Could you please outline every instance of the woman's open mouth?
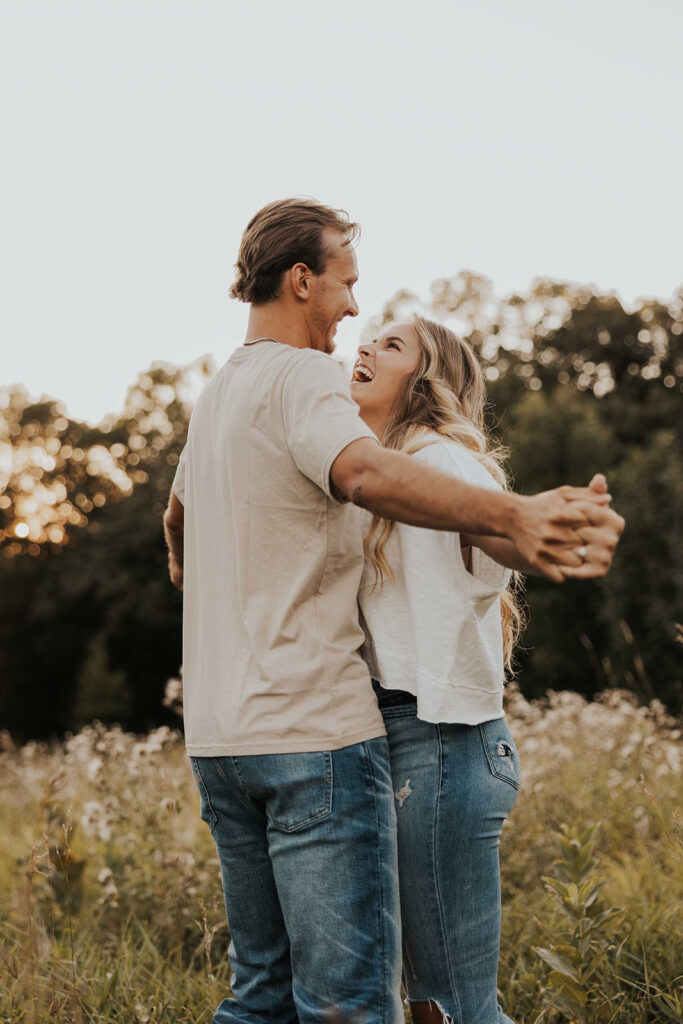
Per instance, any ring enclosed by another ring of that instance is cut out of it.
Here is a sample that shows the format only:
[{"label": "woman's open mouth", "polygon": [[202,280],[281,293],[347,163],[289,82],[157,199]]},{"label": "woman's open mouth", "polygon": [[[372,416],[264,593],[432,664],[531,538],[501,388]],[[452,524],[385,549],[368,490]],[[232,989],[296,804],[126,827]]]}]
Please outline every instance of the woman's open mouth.
[{"label": "woman's open mouth", "polygon": [[370,383],[374,378],[374,373],[365,365],[359,362],[354,368],[352,379],[352,383]]}]

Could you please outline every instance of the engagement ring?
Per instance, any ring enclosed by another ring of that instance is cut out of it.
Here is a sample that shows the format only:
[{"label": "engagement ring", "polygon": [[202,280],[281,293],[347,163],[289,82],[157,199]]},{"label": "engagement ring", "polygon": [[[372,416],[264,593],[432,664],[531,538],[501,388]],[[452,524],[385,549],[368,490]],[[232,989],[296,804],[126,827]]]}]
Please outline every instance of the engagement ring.
[{"label": "engagement ring", "polygon": [[575,550],[577,554],[581,559],[583,561],[585,561],[587,554],[587,546],[582,546]]}]

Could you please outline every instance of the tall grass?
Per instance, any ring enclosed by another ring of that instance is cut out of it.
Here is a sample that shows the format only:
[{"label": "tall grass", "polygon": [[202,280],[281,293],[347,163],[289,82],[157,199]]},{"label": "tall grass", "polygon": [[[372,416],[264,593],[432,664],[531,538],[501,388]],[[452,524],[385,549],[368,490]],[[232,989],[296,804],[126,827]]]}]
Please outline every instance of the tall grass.
[{"label": "tall grass", "polygon": [[[208,1023],[216,1004],[229,993],[228,936],[214,844],[198,815],[197,797],[179,734],[163,727],[142,738],[96,724],[54,746],[31,743],[17,750],[6,736],[0,759],[0,910],[2,945],[0,964],[0,1024]],[[681,733],[659,704],[640,709],[624,692],[610,691],[591,704],[574,694],[558,693],[543,702],[526,702],[513,687],[508,694],[508,719],[521,751],[523,791],[504,833],[501,848],[504,908],[499,995],[507,1013],[521,1024],[574,1020],[594,1024],[658,1024],[683,1019],[680,944],[683,874],[680,810]],[[578,870],[599,890],[598,909],[567,907],[567,871]],[[591,931],[593,945],[580,948],[576,922],[594,920],[607,911]],[[561,963],[543,956],[549,952],[570,967],[585,988],[586,1000],[562,976]],[[567,850],[559,845],[558,834],[582,868],[567,868]]]}]

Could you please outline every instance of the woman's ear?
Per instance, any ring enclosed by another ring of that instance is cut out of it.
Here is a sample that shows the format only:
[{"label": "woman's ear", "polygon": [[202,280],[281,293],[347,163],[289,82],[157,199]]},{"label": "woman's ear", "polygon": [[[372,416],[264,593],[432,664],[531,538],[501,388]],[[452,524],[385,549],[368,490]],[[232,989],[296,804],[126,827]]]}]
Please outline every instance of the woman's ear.
[{"label": "woman's ear", "polygon": [[424,397],[432,393],[428,379],[423,376],[419,376],[413,385],[412,389],[413,393],[419,396]]}]

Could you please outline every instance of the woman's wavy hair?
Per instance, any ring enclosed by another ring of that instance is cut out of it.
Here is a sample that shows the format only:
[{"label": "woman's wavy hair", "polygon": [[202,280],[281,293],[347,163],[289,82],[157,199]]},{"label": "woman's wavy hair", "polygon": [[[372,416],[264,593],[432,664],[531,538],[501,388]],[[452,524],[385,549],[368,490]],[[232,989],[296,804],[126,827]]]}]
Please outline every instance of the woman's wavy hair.
[{"label": "woman's wavy hair", "polygon": [[[420,345],[420,360],[415,370],[406,377],[380,439],[385,447],[409,454],[415,453],[430,443],[429,434],[436,433],[465,446],[503,488],[510,487],[502,464],[507,450],[491,443],[484,424],[486,393],[483,375],[478,360],[470,347],[446,327],[416,314],[411,321]],[[510,583],[500,597],[504,648],[504,661],[507,673],[512,676],[514,648],[524,626],[524,617],[521,599],[522,582],[519,573],[514,573]],[[385,547],[394,527],[393,521],[374,515],[364,540],[366,556],[375,570],[375,585],[395,578],[385,553]]]}]

